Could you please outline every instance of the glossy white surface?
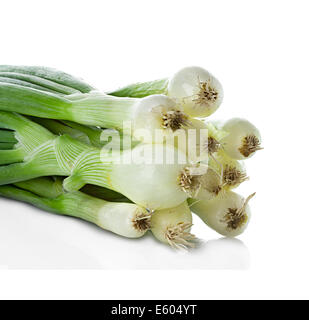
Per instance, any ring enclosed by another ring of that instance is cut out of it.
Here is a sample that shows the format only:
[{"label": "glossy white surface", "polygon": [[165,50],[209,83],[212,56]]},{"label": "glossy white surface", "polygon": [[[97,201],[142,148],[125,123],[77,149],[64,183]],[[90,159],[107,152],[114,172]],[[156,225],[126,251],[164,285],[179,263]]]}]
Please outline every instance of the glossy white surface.
[{"label": "glossy white surface", "polygon": [[[166,76],[187,65],[200,65],[210,70],[222,83],[226,96],[221,107],[212,118],[244,117],[253,122],[261,131],[264,149],[247,162],[247,169],[251,179],[241,187],[240,191],[245,197],[256,190],[257,195],[251,202],[252,218],[250,226],[239,241],[223,240],[195,218],[194,232],[205,241],[203,246],[186,254],[178,254],[154,241],[150,236],[136,241],[121,239],[86,223],[71,219],[43,213],[29,206],[0,199],[0,266],[0,298],[189,298],[309,298],[308,288],[309,280],[308,228],[309,224],[307,159],[309,155],[307,144],[309,111],[308,95],[309,53],[308,35],[309,21],[307,16],[309,5],[308,1],[248,1],[244,0],[140,1],[65,1],[12,1],[1,2],[1,43],[0,64],[34,64],[55,67],[84,78],[103,90],[116,88],[131,82],[155,79]],[[7,267],[18,269],[71,269],[64,271],[6,271]],[[112,269],[93,271],[71,271],[75,269]],[[139,269],[162,269],[154,271],[143,271]]]},{"label": "glossy white surface", "polygon": [[[1,268],[24,269],[132,269],[246,269],[250,266],[250,256],[248,248],[241,240],[221,238],[214,233],[213,237],[200,243],[198,248],[189,253],[183,252],[176,252],[156,241],[150,233],[145,238],[129,240],[103,231],[99,228],[88,223],[75,219],[53,215],[25,205],[1,199],[1,207],[7,206],[7,211],[1,215],[0,240],[0,264]],[[202,238],[207,239],[208,228],[196,217],[196,231],[206,235]]]}]

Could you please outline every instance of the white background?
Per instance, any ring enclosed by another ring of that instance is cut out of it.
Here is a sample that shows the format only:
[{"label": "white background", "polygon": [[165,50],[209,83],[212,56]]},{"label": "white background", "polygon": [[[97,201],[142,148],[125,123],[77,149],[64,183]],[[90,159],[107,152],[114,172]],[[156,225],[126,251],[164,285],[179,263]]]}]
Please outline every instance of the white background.
[{"label": "white background", "polygon": [[[309,250],[308,167],[308,58],[309,1],[258,0],[174,1],[119,1],[63,1],[5,1],[1,2],[0,64],[44,65],[57,68],[80,77],[104,91],[130,83],[168,76],[184,66],[199,65],[208,69],[219,78],[225,88],[225,99],[221,109],[212,117],[222,119],[236,116],[245,117],[255,123],[262,133],[264,150],[248,161],[247,168],[251,178],[239,191],[246,196],[256,190],[257,196],[251,203],[253,218],[247,232],[236,241],[222,239],[196,219],[193,231],[205,241],[201,248],[185,254],[178,254],[156,242],[150,236],[137,241],[123,240],[80,221],[43,213],[27,205],[0,199],[0,267],[0,298],[127,298],[131,299],[168,298],[200,299],[211,298],[309,298],[308,287]],[[7,270],[7,268],[36,270]],[[68,269],[64,270],[41,270],[37,269]]]}]

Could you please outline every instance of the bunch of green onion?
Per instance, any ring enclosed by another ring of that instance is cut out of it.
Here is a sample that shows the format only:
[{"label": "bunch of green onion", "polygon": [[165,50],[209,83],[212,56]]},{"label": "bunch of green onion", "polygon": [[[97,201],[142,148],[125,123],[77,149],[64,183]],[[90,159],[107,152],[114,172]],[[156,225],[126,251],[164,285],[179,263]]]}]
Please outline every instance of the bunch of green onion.
[{"label": "bunch of green onion", "polygon": [[210,72],[198,67],[184,68],[170,78],[135,84],[110,92],[101,92],[83,81],[58,70],[42,67],[12,66],[0,66],[0,195],[32,204],[44,210],[89,221],[104,229],[129,238],[142,237],[149,229],[158,240],[175,248],[193,247],[197,237],[191,234],[192,220],[191,210],[201,217],[204,222],[219,233],[228,236],[237,236],[245,230],[250,218],[249,201],[253,195],[245,199],[232,190],[248,179],[242,160],[249,158],[261,147],[261,139],[258,129],[245,119],[234,118],[222,124],[209,121],[208,117],[218,109],[224,99],[221,83]]}]

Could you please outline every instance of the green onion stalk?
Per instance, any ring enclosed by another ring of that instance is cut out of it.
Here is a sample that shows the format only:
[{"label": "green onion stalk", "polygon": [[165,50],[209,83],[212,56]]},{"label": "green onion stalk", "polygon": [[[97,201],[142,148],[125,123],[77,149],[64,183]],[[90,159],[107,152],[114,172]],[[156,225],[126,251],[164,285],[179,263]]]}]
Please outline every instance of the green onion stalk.
[{"label": "green onion stalk", "polygon": [[[183,203],[173,208],[153,211],[151,215],[151,231],[155,238],[161,242],[170,246],[175,249],[186,249],[195,247],[198,240],[191,232],[193,224],[192,214],[187,202],[183,202]],[[91,185],[86,185],[81,191],[98,198],[110,201],[125,202],[127,203],[131,201],[119,193],[113,192],[110,190],[100,187]]]},{"label": "green onion stalk", "polygon": [[[198,240],[191,232],[193,224],[192,214],[187,202],[184,202],[179,205],[172,208],[153,211],[151,214],[151,231],[155,238],[161,242],[170,246],[175,249],[186,249],[195,247]],[[116,193],[104,188],[91,185],[87,185],[81,190],[84,192],[92,196],[109,201],[125,202],[127,203],[131,201],[120,194]]]},{"label": "green onion stalk", "polygon": [[22,66],[0,65],[0,83],[8,83],[39,90],[64,95],[69,95],[79,93],[87,93],[94,89],[94,88],[82,80],[61,71],[51,68],[39,66]]},{"label": "green onion stalk", "polygon": [[33,88],[5,82],[0,82],[0,110],[15,112],[22,114],[44,118],[72,121],[78,123],[91,126],[98,126],[102,128],[111,128],[119,130],[131,130],[134,138],[147,142],[161,142],[161,135],[157,137],[156,131],[160,130],[164,136],[169,136],[174,135],[179,131],[186,130],[192,128],[189,117],[183,112],[181,106],[171,99],[163,95],[155,95],[143,98],[120,98],[107,95],[97,91],[92,91],[88,93],[75,93],[70,95],[66,95],[38,90]]},{"label": "green onion stalk", "polygon": [[223,98],[223,89],[221,84],[213,75],[203,68],[197,67],[188,67],[180,70],[169,79],[168,78],[147,82],[133,84],[114,91],[109,92],[110,95],[121,97],[131,97],[140,98],[156,94],[163,94],[172,98],[184,107],[184,112],[193,117],[207,117],[214,113],[218,109],[222,102]]},{"label": "green onion stalk", "polygon": [[26,202],[44,210],[62,215],[70,216],[82,219],[95,224],[104,229],[125,237],[132,238],[138,238],[144,235],[150,229],[151,217],[150,213],[145,209],[135,204],[129,203],[124,203],[110,202],[90,196],[81,192],[77,191],[70,193],[65,193],[57,189],[52,181],[45,178],[41,178],[13,185],[0,186],[0,195],[4,197]]}]

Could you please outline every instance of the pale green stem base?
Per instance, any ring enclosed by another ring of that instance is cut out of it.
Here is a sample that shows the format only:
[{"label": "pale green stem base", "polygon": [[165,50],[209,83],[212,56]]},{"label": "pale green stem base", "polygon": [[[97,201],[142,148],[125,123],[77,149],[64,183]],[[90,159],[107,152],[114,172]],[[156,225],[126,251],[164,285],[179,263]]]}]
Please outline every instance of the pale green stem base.
[{"label": "pale green stem base", "polygon": [[99,209],[105,204],[105,200],[96,199],[80,192],[69,193],[63,194],[54,199],[50,199],[38,196],[30,192],[11,186],[0,186],[0,195],[9,198],[16,200],[22,201],[33,205],[44,210],[63,215],[71,216],[78,218],[97,224],[97,220]]}]

